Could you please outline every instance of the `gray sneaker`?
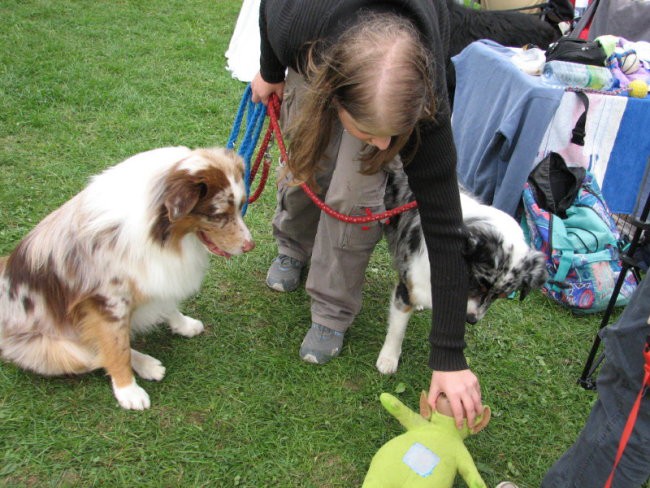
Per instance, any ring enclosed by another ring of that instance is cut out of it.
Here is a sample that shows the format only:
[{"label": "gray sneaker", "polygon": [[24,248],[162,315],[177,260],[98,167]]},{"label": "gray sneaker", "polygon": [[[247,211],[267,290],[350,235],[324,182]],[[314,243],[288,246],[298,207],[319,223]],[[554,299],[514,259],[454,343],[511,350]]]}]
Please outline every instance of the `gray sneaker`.
[{"label": "gray sneaker", "polygon": [[518,488],[518,486],[513,483],[508,481],[505,481],[500,483],[494,488]]},{"label": "gray sneaker", "polygon": [[312,322],[311,327],[302,342],[299,354],[304,361],[317,364],[324,364],[339,354],[343,343],[344,333],[339,332]]},{"label": "gray sneaker", "polygon": [[302,270],[306,264],[296,259],[280,253],[273,261],[267,273],[266,283],[271,289],[282,292],[291,292],[297,289],[300,282]]}]

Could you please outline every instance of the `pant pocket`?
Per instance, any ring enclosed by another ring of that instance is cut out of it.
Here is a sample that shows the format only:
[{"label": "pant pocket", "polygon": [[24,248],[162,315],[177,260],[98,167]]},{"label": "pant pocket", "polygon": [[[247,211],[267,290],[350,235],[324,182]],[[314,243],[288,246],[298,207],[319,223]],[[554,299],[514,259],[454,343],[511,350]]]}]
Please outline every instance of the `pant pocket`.
[{"label": "pant pocket", "polygon": [[[355,251],[360,251],[372,249],[382,237],[382,227],[378,220],[366,223],[353,223],[345,224],[345,231],[342,236],[341,247],[347,249]],[[366,207],[355,207],[352,212],[351,216],[367,216]],[[385,208],[379,207],[370,208],[372,214],[383,212]]]}]

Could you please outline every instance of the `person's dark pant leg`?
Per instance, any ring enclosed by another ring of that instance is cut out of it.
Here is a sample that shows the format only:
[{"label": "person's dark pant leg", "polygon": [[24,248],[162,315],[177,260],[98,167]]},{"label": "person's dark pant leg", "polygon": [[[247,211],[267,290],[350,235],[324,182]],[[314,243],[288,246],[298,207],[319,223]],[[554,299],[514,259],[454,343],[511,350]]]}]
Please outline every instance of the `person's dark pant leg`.
[{"label": "person's dark pant leg", "polygon": [[[542,481],[542,488],[598,488],[603,487],[613,467],[621,435],[639,391],[644,375],[644,362],[643,351],[646,338],[650,333],[648,322],[650,314],[650,284],[646,278],[640,285],[618,321],[602,330],[601,334],[605,347],[605,360],[597,379],[598,398],[578,439],[552,467]],[[650,475],[650,395],[646,390],[635,425],[613,480],[612,488],[640,488]]]}]

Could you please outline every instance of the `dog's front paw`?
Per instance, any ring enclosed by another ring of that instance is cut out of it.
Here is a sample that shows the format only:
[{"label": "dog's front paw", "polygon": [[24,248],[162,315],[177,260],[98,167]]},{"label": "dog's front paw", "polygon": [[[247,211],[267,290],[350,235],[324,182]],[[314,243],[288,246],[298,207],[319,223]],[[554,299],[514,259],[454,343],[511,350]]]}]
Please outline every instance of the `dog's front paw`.
[{"label": "dog's front paw", "polygon": [[376,365],[377,369],[383,374],[394,374],[397,370],[399,357],[390,356],[386,355],[380,355],[377,360]]},{"label": "dog's front paw", "polygon": [[172,331],[177,334],[187,337],[193,337],[203,332],[205,328],[202,322],[192,318],[179,314],[170,320],[169,324]]},{"label": "dog's front paw", "polygon": [[131,364],[134,371],[142,378],[146,380],[150,380],[159,381],[163,379],[166,371],[166,369],[158,359],[148,355],[137,352],[139,351],[132,350],[131,355]]},{"label": "dog's front paw", "polygon": [[133,380],[132,384],[125,387],[117,387],[113,383],[113,392],[121,407],[125,409],[143,410],[150,408],[150,398],[146,391],[143,389]]}]

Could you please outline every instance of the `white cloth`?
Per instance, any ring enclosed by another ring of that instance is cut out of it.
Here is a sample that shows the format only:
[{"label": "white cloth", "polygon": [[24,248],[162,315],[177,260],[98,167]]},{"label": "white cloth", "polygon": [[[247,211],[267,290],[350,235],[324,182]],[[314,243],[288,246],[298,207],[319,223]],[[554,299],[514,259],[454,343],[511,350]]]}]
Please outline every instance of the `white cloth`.
[{"label": "white cloth", "polygon": [[538,48],[531,48],[525,50],[521,48],[510,48],[515,54],[509,59],[522,71],[530,75],[538,76],[542,74],[544,64],[546,60],[545,51]]},{"label": "white cloth", "polygon": [[232,37],[225,55],[228,61],[226,69],[232,73],[232,77],[244,82],[250,82],[259,70],[260,49],[259,14],[260,0],[243,0],[243,2]]},{"label": "white cloth", "polygon": [[558,108],[546,131],[538,152],[538,160],[542,159],[551,151],[558,153],[563,156],[568,165],[581,166],[593,173],[600,187],[602,188],[610,157],[626,107],[628,98],[621,96],[611,96],[588,94],[589,102],[589,109],[587,114],[584,146],[575,145],[570,142],[572,131],[579,117],[584,111],[584,107],[574,92],[565,92]]}]

